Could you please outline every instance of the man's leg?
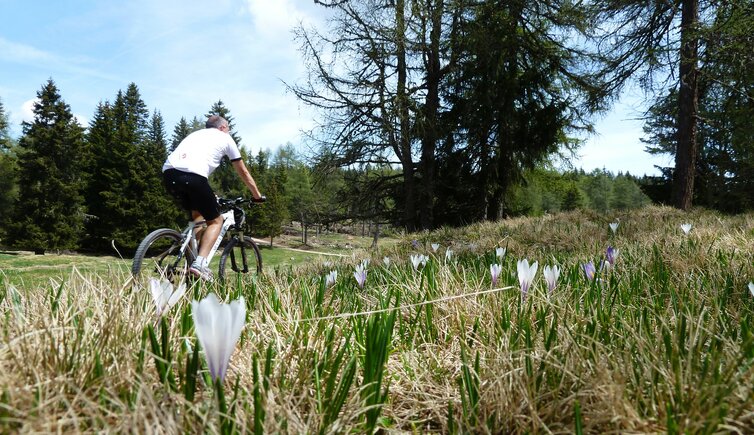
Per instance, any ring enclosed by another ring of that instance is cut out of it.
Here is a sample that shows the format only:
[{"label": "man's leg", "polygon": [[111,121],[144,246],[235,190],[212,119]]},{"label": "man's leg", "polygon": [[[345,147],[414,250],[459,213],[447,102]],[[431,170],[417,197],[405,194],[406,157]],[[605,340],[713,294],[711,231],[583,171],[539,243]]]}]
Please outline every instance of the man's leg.
[{"label": "man's leg", "polygon": [[[199,242],[201,239],[201,237],[206,226],[204,224],[201,226],[195,226],[193,232],[194,232],[194,236]],[[191,213],[191,217],[195,224],[198,222],[205,220],[198,211],[192,209]]]},{"label": "man's leg", "polygon": [[[211,249],[218,237],[222,227],[223,217],[219,216],[212,220],[206,221],[206,228],[202,228],[194,234],[198,237],[201,236],[198,255],[190,269],[193,274],[200,277],[205,280],[212,280],[212,273],[209,265],[207,259]],[[194,212],[194,221],[203,219],[198,212]]]},{"label": "man's leg", "polygon": [[203,232],[199,248],[199,256],[206,258],[209,254],[212,247],[216,241],[221,231],[223,220],[223,216],[218,216],[217,218],[207,221],[207,226]]}]

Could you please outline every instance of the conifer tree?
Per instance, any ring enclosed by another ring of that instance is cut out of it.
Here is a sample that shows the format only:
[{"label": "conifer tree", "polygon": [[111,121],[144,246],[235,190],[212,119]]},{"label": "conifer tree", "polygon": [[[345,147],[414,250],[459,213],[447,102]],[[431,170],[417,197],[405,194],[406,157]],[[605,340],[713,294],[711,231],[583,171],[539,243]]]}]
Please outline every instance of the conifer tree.
[{"label": "conifer tree", "polygon": [[167,226],[180,226],[185,224],[186,217],[171,198],[164,188],[162,180],[162,167],[167,157],[167,139],[163,117],[159,111],[154,111],[147,132],[146,139],[142,144],[143,175],[138,181],[143,187],[143,207],[146,212],[143,219],[145,225],[149,228],[155,228]]},{"label": "conifer tree", "polygon": [[146,216],[155,212],[146,208],[143,199],[146,183],[141,179],[150,172],[144,153],[145,144],[148,140],[149,122],[149,112],[135,84],[131,83],[125,92],[119,91],[113,104],[100,105],[91,129],[95,134],[90,133],[89,139],[93,154],[93,163],[91,167],[92,179],[88,190],[89,208],[92,217],[88,226],[89,238],[92,247],[98,250],[109,250],[112,241],[128,250],[133,249],[152,227]]},{"label": "conifer tree", "polygon": [[68,105],[63,100],[53,80],[49,79],[37,94],[38,101],[33,108],[34,120],[22,123],[23,133],[19,141],[19,195],[15,208],[15,217],[9,235],[15,246],[42,252],[48,250],[73,249],[77,248],[83,227],[84,205],[81,192],[83,187],[81,162],[84,151],[83,129],[76,121]]},{"label": "conifer tree", "polygon": [[0,98],[0,174],[4,174],[0,177],[0,246],[4,244],[5,236],[5,230],[7,226],[18,191],[16,167],[16,160],[15,151],[11,137],[10,137],[8,117],[5,111],[2,100]]},{"label": "conifer tree", "polygon": [[174,128],[169,151],[170,152],[174,151],[181,141],[192,132],[188,123],[185,118],[186,117],[181,117],[178,123]]},{"label": "conifer tree", "polygon": [[269,153],[260,151],[251,170],[258,174],[257,178],[260,186],[264,186],[263,192],[267,198],[266,202],[258,207],[254,207],[250,218],[253,233],[264,236],[269,237],[271,246],[275,236],[281,235],[283,223],[289,220],[285,186],[287,182],[287,171],[284,165],[269,165]]}]

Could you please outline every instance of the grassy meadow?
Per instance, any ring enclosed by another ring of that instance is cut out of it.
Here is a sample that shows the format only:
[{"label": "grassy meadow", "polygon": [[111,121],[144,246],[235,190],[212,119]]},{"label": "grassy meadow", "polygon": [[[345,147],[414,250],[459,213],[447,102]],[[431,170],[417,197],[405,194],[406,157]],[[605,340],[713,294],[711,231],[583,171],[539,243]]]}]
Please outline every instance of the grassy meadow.
[{"label": "grassy meadow", "polygon": [[[297,256],[290,250],[273,266],[265,249],[265,274],[222,284],[195,283],[184,298],[159,321],[146,284],[132,281],[122,259],[96,258],[60,273],[58,262],[24,264],[21,257],[0,256],[0,432],[91,432],[230,433],[234,432],[281,433],[405,432],[482,433],[751,433],[754,429],[754,299],[747,284],[754,279],[754,215],[725,216],[701,210],[685,213],[662,206],[604,216],[584,211],[534,218],[523,218],[409,235],[376,251],[360,249],[345,257]],[[212,292],[226,301],[244,297],[248,318],[221,388],[213,388],[194,333],[190,302]],[[517,261],[525,258],[540,265],[525,300],[519,288]],[[609,245],[620,251],[614,265],[587,279],[581,265],[590,261],[600,267]],[[550,295],[541,271],[545,265],[558,265],[562,273]],[[354,278],[354,267],[368,259],[366,284],[360,289]],[[427,263],[415,269],[408,256],[426,254]],[[498,282],[492,284],[490,265],[503,266]],[[323,276],[336,269],[337,281],[328,287]],[[685,222],[693,225],[687,235],[679,227]],[[608,228],[611,222],[620,222],[615,234]],[[497,257],[495,248],[506,248],[505,256]]]}]

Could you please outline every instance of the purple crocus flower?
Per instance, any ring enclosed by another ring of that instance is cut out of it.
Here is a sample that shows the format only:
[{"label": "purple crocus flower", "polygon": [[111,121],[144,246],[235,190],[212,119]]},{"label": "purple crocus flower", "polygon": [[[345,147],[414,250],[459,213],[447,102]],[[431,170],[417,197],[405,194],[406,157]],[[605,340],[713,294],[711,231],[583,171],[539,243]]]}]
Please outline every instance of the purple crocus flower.
[{"label": "purple crocus flower", "polygon": [[358,265],[355,268],[354,276],[356,280],[359,287],[359,288],[363,289],[364,286],[366,281],[367,275],[367,271],[363,263]]},{"label": "purple crocus flower", "polygon": [[594,263],[591,261],[587,262],[589,263],[582,264],[582,268],[587,279],[590,281],[594,280],[596,273],[596,269]]},{"label": "purple crocus flower", "polygon": [[608,262],[610,267],[615,266],[619,252],[619,250],[609,245],[606,251],[606,258],[607,264]]}]

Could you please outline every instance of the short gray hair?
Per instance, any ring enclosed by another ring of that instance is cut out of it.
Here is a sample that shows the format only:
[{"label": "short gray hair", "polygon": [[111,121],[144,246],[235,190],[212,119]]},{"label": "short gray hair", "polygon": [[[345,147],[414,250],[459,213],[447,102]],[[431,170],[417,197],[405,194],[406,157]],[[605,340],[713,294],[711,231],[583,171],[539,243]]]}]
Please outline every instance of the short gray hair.
[{"label": "short gray hair", "polygon": [[206,122],[205,127],[208,128],[218,128],[218,129],[224,125],[228,125],[228,121],[222,117],[218,115],[211,115]]}]

